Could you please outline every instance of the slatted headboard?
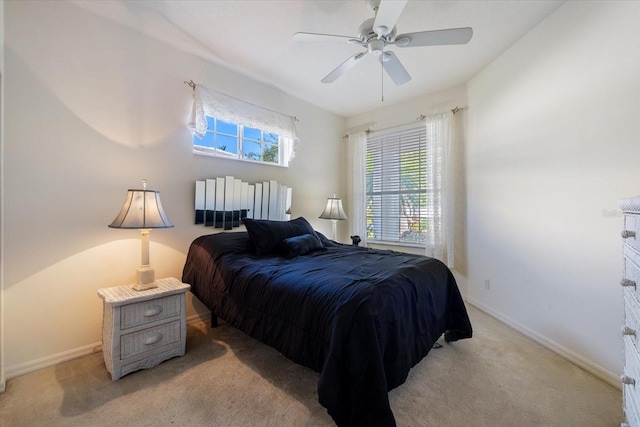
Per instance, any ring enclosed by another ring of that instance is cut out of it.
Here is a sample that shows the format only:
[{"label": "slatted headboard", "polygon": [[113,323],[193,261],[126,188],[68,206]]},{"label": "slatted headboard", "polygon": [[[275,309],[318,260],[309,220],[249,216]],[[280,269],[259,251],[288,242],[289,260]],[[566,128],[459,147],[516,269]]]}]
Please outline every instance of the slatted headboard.
[{"label": "slatted headboard", "polygon": [[250,184],[232,176],[226,176],[196,181],[195,192],[195,224],[202,224],[213,227],[228,230],[241,225],[241,219],[246,217],[254,219],[287,220],[291,217],[288,213],[291,205],[292,189],[274,180],[266,181],[259,183]]}]

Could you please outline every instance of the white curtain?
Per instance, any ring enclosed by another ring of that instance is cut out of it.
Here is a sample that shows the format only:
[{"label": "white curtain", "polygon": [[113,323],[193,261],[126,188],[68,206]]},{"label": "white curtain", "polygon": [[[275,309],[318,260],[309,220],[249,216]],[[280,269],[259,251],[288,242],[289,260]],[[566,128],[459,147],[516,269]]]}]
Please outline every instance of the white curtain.
[{"label": "white curtain", "polygon": [[366,238],[367,234],[366,227],[366,142],[367,140],[365,132],[349,135],[348,146],[348,159],[351,166],[351,172],[349,176],[349,191],[348,198],[351,212],[349,212],[350,220],[350,235],[359,235],[361,239],[361,245],[366,246]]},{"label": "white curtain", "polygon": [[194,100],[188,127],[192,134],[202,138],[207,130],[206,116],[214,117],[227,122],[240,124],[271,133],[275,133],[288,140],[286,157],[290,160],[295,156],[295,145],[298,140],[294,117],[263,108],[247,102],[237,99],[201,85],[196,85],[194,92]]},{"label": "white curtain", "polygon": [[453,163],[452,159],[453,153],[453,114],[450,110],[446,112],[426,116],[426,133],[427,151],[426,155],[427,183],[427,208],[434,214],[434,221],[428,221],[426,233],[427,234],[426,255],[441,260],[450,268],[454,268],[453,221]]}]

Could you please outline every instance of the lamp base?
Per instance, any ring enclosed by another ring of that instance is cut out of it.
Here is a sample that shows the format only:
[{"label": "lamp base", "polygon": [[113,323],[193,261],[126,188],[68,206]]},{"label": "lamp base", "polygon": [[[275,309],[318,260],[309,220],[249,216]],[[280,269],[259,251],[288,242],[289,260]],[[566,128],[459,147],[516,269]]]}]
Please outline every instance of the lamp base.
[{"label": "lamp base", "polygon": [[333,240],[336,241],[337,241],[337,220],[333,219],[332,220],[332,230]]},{"label": "lamp base", "polygon": [[157,286],[154,281],[154,283],[146,284],[136,284],[132,285],[132,289],[133,289],[136,291],[143,291],[145,290],[157,288]]},{"label": "lamp base", "polygon": [[157,286],[155,283],[155,275],[154,270],[151,266],[147,265],[141,265],[137,270],[137,283],[132,286],[133,289],[137,291],[141,291],[156,288]]}]

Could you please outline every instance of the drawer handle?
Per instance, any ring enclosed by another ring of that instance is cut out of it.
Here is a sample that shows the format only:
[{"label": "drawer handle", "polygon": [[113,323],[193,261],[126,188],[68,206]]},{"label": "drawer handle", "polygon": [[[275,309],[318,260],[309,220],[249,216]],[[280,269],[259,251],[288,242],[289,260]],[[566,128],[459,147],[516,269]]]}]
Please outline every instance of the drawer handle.
[{"label": "drawer handle", "polygon": [[151,306],[144,311],[144,317],[149,317],[157,315],[161,313],[162,311],[162,307],[158,305],[155,305]]},{"label": "drawer handle", "polygon": [[151,345],[161,341],[162,337],[162,334],[160,333],[156,333],[147,337],[144,342],[145,345]]},{"label": "drawer handle", "polygon": [[630,238],[631,237],[635,237],[636,235],[637,234],[633,231],[627,230],[623,230],[621,233],[621,237],[624,239]]},{"label": "drawer handle", "polygon": [[621,382],[626,385],[635,385],[636,382],[635,379],[625,375],[622,375],[621,378]]},{"label": "drawer handle", "polygon": [[622,332],[623,336],[627,335],[631,335],[635,336],[636,335],[636,331],[633,329],[627,326],[623,326],[622,328]]},{"label": "drawer handle", "polygon": [[628,279],[623,279],[620,281],[620,285],[624,287],[634,287],[636,286],[636,282]]}]

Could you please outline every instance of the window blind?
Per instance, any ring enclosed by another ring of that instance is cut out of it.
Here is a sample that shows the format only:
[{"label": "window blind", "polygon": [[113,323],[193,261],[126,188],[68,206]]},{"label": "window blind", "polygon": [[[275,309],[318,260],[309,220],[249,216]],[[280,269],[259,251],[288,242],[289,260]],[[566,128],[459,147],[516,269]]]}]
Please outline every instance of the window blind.
[{"label": "window blind", "polygon": [[367,238],[374,241],[424,245],[426,239],[427,222],[434,218],[433,208],[429,208],[428,199],[435,190],[439,190],[439,183],[430,182],[427,166],[429,164],[425,126],[420,126],[415,128],[397,131],[378,136],[368,137],[367,142],[367,162],[366,166],[367,204],[366,208]]}]

